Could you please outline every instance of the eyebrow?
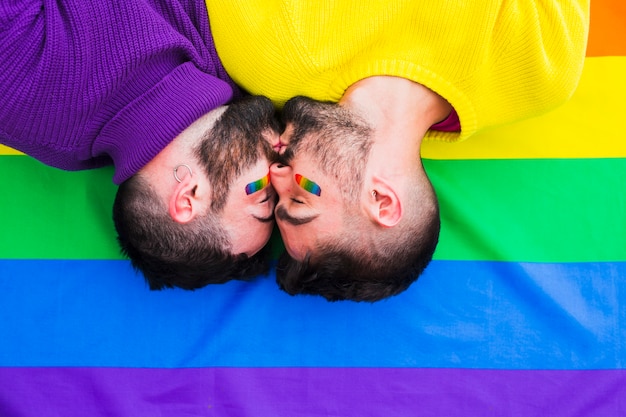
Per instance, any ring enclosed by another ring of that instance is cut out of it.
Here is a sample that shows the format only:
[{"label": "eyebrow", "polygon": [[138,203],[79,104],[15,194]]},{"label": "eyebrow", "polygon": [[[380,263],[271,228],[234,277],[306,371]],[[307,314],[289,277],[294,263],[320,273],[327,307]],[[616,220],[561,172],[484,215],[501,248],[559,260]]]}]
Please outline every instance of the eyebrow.
[{"label": "eyebrow", "polygon": [[310,222],[319,216],[319,214],[314,215],[305,217],[294,217],[289,214],[284,206],[281,205],[276,208],[275,212],[277,218],[285,221],[295,226],[305,224]]}]

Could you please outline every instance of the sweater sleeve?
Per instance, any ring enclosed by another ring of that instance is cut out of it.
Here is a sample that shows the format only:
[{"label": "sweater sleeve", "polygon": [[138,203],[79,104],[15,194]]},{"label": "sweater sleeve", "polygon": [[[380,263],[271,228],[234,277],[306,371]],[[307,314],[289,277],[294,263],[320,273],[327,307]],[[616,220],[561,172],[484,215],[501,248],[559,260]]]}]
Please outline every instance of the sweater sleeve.
[{"label": "sweater sleeve", "polygon": [[3,0],[0,4],[0,79],[1,100],[0,113],[0,142],[26,153],[49,165],[68,170],[89,169],[113,163],[116,170],[114,181],[120,183],[134,174],[164,148],[178,134],[201,115],[230,100],[236,87],[226,74],[217,56],[210,33],[206,9],[201,2],[139,0],[132,2],[121,1],[89,2],[78,0],[55,1],[49,0]]},{"label": "sweater sleeve", "polygon": [[495,0],[455,1],[423,0],[419,1],[331,0],[317,2],[269,0],[206,0],[213,23],[213,32],[221,59],[238,84],[251,93],[266,95],[279,107],[292,96],[303,95],[322,101],[339,101],[349,86],[364,78],[380,75],[403,77],[424,85],[445,98],[454,107],[460,125],[444,129],[439,126],[428,131],[426,138],[447,141],[463,140],[484,128],[539,115],[565,102],[575,89],[583,67],[588,27],[589,0]]}]

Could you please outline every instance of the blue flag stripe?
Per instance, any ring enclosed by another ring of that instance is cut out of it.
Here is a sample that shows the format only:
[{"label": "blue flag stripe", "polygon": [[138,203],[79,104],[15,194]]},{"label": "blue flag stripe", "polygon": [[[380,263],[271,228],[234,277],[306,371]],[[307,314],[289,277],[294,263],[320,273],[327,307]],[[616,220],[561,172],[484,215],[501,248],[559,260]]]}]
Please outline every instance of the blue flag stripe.
[{"label": "blue flag stripe", "polygon": [[166,368],[215,366],[308,367],[419,367],[513,369],[624,369],[626,337],[622,324],[626,322],[626,262],[548,264],[463,261],[435,261],[408,291],[385,301],[372,304],[344,302],[330,303],[319,297],[307,296],[291,297],[278,290],[273,276],[263,277],[251,283],[232,282],[191,292],[180,290],[148,292],[141,276],[134,274],[127,261],[100,261],[0,260],[0,287],[4,293],[0,336],[0,366],[105,366]]}]

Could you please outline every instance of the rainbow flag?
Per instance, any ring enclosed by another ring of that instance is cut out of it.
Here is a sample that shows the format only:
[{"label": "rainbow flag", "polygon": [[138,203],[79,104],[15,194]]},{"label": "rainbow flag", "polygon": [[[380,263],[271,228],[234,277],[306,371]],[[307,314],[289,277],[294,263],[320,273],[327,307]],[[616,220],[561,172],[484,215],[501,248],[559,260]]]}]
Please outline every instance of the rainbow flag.
[{"label": "rainbow flag", "polygon": [[232,282],[195,291],[169,290],[153,293],[118,252],[110,216],[115,190],[111,168],[67,174],[6,148],[0,148],[0,417],[88,416],[360,416],[626,416],[626,135],[622,126],[626,92],[626,7],[622,0],[592,0],[589,52],[580,86],[569,103],[544,116],[493,129],[458,145],[428,143],[424,148],[425,164],[439,194],[442,208],[442,235],[434,262],[408,292],[376,304],[330,303],[316,296],[291,297],[278,290],[272,273],[249,283]]}]

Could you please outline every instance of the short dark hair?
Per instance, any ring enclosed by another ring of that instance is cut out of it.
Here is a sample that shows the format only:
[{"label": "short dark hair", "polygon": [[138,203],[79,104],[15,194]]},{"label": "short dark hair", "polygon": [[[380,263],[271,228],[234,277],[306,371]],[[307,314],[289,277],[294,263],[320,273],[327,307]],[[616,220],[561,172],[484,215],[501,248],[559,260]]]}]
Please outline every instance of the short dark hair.
[{"label": "short dark hair", "polygon": [[279,261],[276,274],[279,287],[290,294],[313,294],[320,295],[331,301],[346,300],[373,302],[402,292],[419,277],[431,260],[438,241],[440,226],[439,207],[434,189],[420,164],[411,175],[402,218],[394,227],[388,228],[373,224],[358,211],[358,203],[362,189],[364,171],[371,151],[373,129],[367,122],[351,111],[335,103],[320,102],[304,97],[295,97],[287,102],[283,111],[283,122],[292,124],[293,131],[289,147],[282,157],[286,164],[300,152],[316,162],[321,170],[335,179],[343,197],[343,223],[345,228],[335,236],[314,243],[314,248],[301,262],[284,253]]},{"label": "short dark hair", "polygon": [[252,256],[232,253],[229,237],[221,223],[221,214],[227,199],[231,183],[263,156],[271,158],[271,146],[261,136],[266,129],[277,129],[273,106],[267,98],[254,96],[245,98],[231,104],[205,134],[194,152],[199,163],[203,167],[211,185],[211,205],[204,214],[185,224],[180,224],[171,218],[164,203],[139,173],[119,185],[113,207],[113,216],[121,252],[130,259],[134,268],[142,272],[151,289],[178,287],[185,289],[196,289],[211,284],[223,283],[233,279],[243,280],[267,273],[269,269],[265,249]]},{"label": "short dark hair", "polygon": [[122,253],[129,258],[134,269],[141,272],[152,290],[177,287],[191,290],[203,287],[209,284],[221,284],[233,279],[245,280],[258,275],[267,273],[269,266],[262,251],[251,257],[241,254],[230,254],[228,238],[219,221],[219,216],[209,213],[199,217],[186,224],[181,224],[173,220],[168,214],[161,200],[142,178],[136,175],[123,183],[118,190],[113,208],[113,216],[118,235],[118,241]]},{"label": "short dark hair", "polygon": [[[440,217],[437,201],[433,191],[433,199],[427,204],[431,207],[417,216],[403,220],[404,225],[398,224],[395,228],[380,230],[380,233],[367,235],[366,229],[358,228],[354,231],[349,231],[337,239],[317,243],[315,254],[308,253],[303,261],[298,261],[289,256],[286,252],[282,255],[277,266],[276,279],[280,288],[291,295],[302,294],[320,295],[330,301],[348,300],[374,302],[403,292],[420,276],[431,261],[438,242],[440,227]],[[389,235],[381,239],[385,232]]]}]

